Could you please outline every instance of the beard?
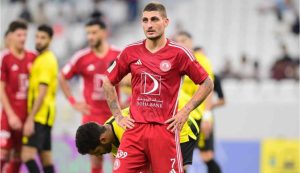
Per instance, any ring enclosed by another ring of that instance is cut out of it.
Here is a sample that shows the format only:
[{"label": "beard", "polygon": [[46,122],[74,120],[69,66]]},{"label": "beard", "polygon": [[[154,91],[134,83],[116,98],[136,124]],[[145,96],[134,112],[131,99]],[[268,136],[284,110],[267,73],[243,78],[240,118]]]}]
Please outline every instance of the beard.
[{"label": "beard", "polygon": [[110,153],[112,150],[112,144],[102,144],[105,150],[105,153],[103,154]]},{"label": "beard", "polygon": [[36,48],[36,50],[40,53],[47,49],[48,48],[48,44],[43,46],[42,45],[38,45],[37,43]]},{"label": "beard", "polygon": [[102,45],[102,40],[97,40],[95,44],[90,43],[90,46],[94,48],[97,48]]}]

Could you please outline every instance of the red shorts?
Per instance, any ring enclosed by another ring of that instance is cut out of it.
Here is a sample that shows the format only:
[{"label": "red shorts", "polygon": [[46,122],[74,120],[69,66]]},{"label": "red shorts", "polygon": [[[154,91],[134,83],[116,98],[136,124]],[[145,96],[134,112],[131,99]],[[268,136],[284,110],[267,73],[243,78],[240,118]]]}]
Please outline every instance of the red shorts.
[{"label": "red shorts", "polygon": [[167,126],[158,124],[145,124],[135,123],[134,128],[126,130],[124,134],[114,163],[113,170],[114,173],[142,173],[149,172],[149,165],[153,173],[183,173],[182,158],[180,148],[179,133],[174,134],[167,130]]},{"label": "red shorts", "polygon": [[[0,148],[9,150],[12,149],[16,149],[14,150],[19,151],[21,150],[22,142],[22,130],[18,131],[11,129],[8,122],[8,118],[5,112],[3,110],[0,115],[1,124],[0,129]],[[24,118],[20,120],[24,123],[25,119]]]}]

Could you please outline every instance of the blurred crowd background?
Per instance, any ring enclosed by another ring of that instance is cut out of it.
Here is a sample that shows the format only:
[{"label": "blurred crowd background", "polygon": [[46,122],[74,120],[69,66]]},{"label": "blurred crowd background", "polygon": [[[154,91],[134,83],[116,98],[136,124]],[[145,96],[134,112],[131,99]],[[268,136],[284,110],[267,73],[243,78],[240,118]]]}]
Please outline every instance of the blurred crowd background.
[{"label": "blurred crowd background", "polygon": [[[167,34],[170,39],[177,31],[186,30],[192,34],[195,45],[203,47],[213,66],[215,72],[222,77],[227,102],[226,106],[215,111],[216,121],[216,153],[225,173],[296,173],[300,172],[299,165],[299,53],[299,0],[160,0],[166,6],[170,23]],[[143,0],[1,0],[1,28],[0,36],[2,40],[0,47],[3,48],[3,38],[9,23],[16,19],[23,19],[29,23],[29,33],[26,47],[30,50],[34,50],[34,36],[37,25],[45,23],[53,26],[55,33],[51,48],[55,53],[61,67],[71,57],[73,53],[87,45],[84,24],[92,17],[102,18],[108,25],[110,35],[109,42],[121,49],[128,44],[144,38],[143,32],[140,24],[140,16],[141,8],[149,1]],[[80,115],[73,111],[60,91],[57,98],[58,109],[56,123],[54,127],[54,157],[58,171],[62,173],[68,172],[76,173],[88,172],[88,158],[77,155],[74,145],[74,134],[80,122]],[[194,164],[188,172],[195,173],[205,169],[196,155]],[[108,156],[105,163],[108,171],[111,167],[110,160]],[[74,90],[80,90],[81,86],[74,85]]]}]

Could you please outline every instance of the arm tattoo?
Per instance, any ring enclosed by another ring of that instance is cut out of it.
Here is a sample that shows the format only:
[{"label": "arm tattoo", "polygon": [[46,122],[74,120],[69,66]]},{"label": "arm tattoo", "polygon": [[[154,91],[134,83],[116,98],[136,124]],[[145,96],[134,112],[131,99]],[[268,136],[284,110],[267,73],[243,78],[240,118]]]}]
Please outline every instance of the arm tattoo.
[{"label": "arm tattoo", "polygon": [[113,110],[118,109],[118,106],[116,100],[112,100],[110,103],[109,107],[111,107],[109,108]]},{"label": "arm tattoo", "polygon": [[191,111],[198,107],[206,98],[212,90],[213,87],[212,82],[210,78],[207,78],[200,86],[199,88],[194,95],[190,101],[190,105],[191,103],[190,107],[189,104],[187,105],[186,106],[187,109]]},{"label": "arm tattoo", "polygon": [[112,85],[106,85],[104,88],[104,90],[107,102],[110,109],[114,117],[119,117],[121,114],[120,107],[117,99],[117,95],[115,89]]}]

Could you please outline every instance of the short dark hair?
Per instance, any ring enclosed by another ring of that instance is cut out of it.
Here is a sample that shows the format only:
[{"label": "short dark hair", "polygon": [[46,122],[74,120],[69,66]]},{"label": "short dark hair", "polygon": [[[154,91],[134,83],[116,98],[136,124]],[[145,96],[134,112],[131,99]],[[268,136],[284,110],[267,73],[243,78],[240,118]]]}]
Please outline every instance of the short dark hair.
[{"label": "short dark hair", "polygon": [[94,122],[89,122],[78,127],[76,134],[76,146],[79,153],[83,155],[88,153],[92,150],[96,149],[96,147],[100,145],[100,141],[99,139],[102,133],[103,133],[107,130],[106,129],[104,126],[100,126],[100,125]]},{"label": "short dark hair", "polygon": [[10,34],[10,30],[6,30],[5,35],[4,33],[4,37],[6,37]]},{"label": "short dark hair", "polygon": [[200,46],[196,46],[195,48],[194,46],[194,51],[202,51],[203,49],[204,48]]},{"label": "short dark hair", "polygon": [[181,31],[179,32],[175,35],[180,36],[185,36],[191,39],[192,39],[192,36],[189,32],[185,31]]},{"label": "short dark hair", "polygon": [[19,29],[27,30],[27,24],[25,22],[18,20],[11,22],[9,26],[7,31],[8,33],[10,32],[14,32]]},{"label": "short dark hair", "polygon": [[86,23],[86,26],[90,26],[97,25],[102,29],[106,29],[106,24],[101,20],[96,18],[92,18],[91,20]]},{"label": "short dark hair", "polygon": [[40,25],[38,28],[38,31],[46,32],[49,36],[51,39],[53,35],[53,31],[52,27],[51,27],[48,25],[42,24],[44,25]]},{"label": "short dark hair", "polygon": [[144,7],[143,12],[148,11],[156,11],[160,12],[160,13],[163,17],[167,17],[167,14],[165,6],[163,4],[156,2],[153,2],[149,3]]}]

